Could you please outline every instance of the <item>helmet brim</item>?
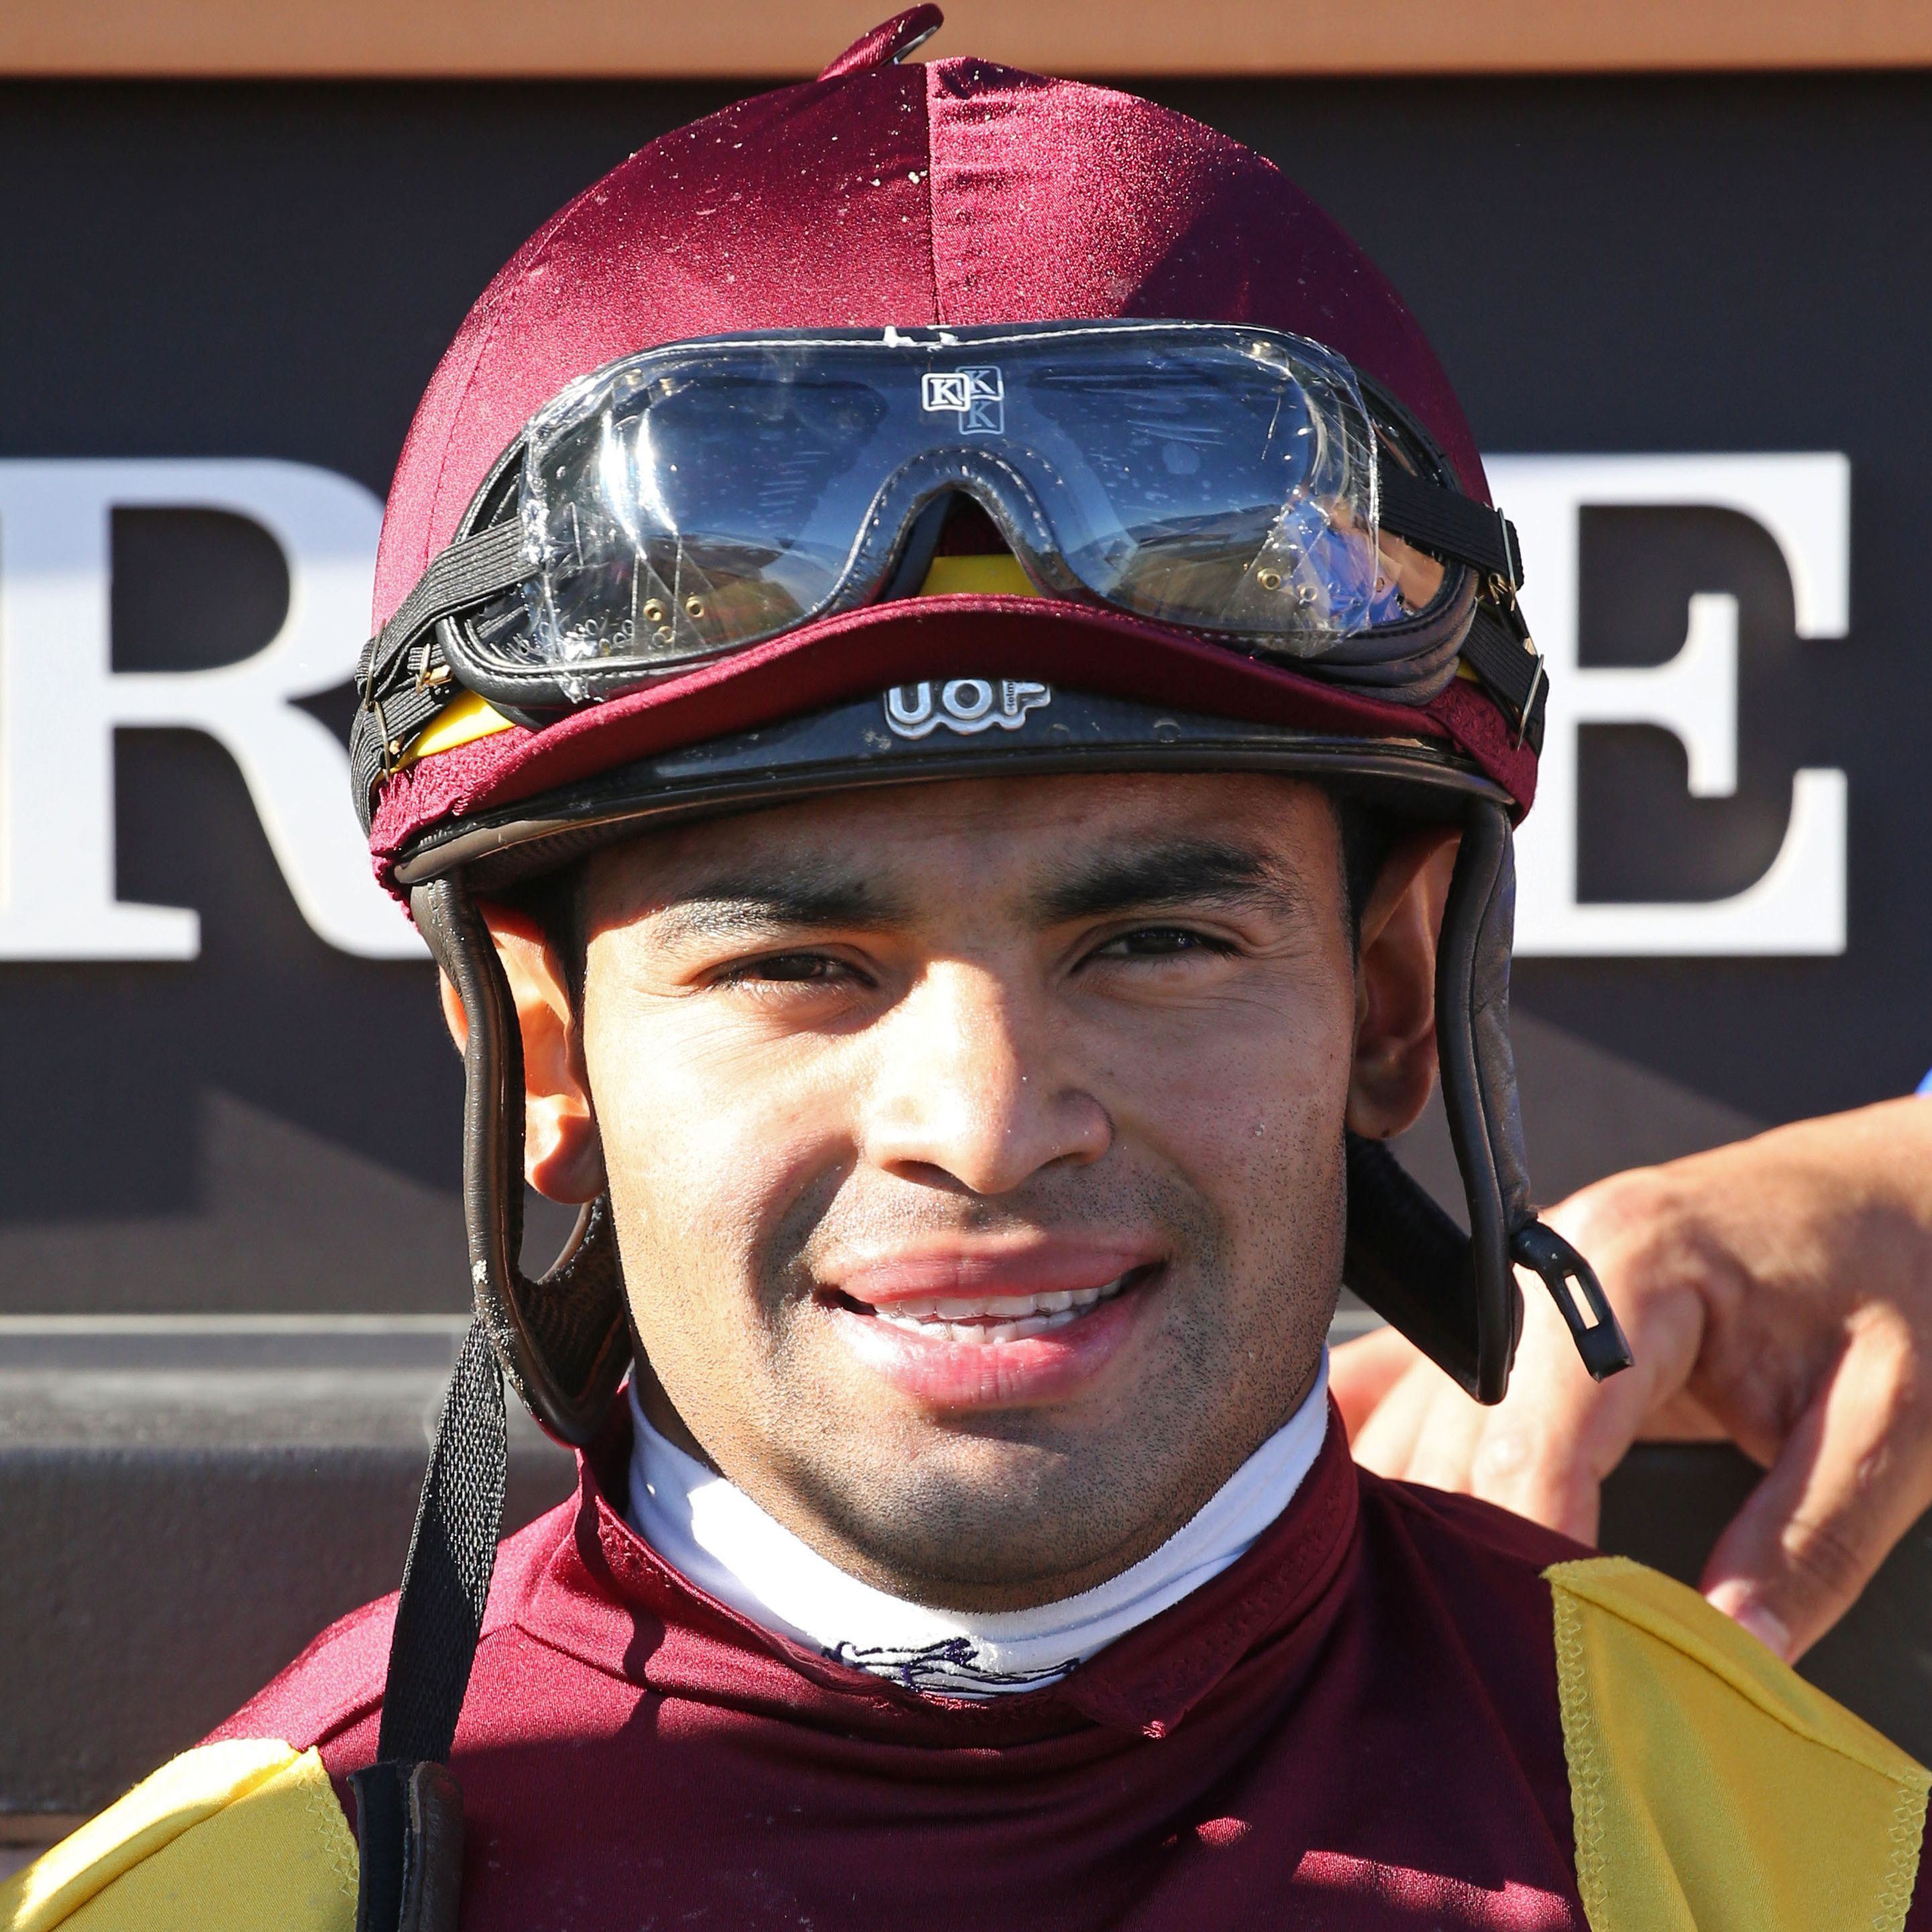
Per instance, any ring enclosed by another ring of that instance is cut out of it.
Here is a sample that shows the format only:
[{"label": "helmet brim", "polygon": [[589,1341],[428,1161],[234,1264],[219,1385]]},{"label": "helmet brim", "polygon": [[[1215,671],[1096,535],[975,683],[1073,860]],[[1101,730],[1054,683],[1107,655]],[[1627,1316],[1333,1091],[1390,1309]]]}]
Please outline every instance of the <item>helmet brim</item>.
[{"label": "helmet brim", "polygon": [[[541,837],[540,821],[595,812],[596,793],[624,787],[668,794],[679,765],[716,765],[716,745],[763,734],[774,753],[760,765],[755,746],[741,748],[747,770],[762,770],[764,802],[802,793],[924,777],[968,776],[1027,752],[1038,770],[1052,757],[1047,719],[946,743],[950,770],[930,749],[922,760],[886,730],[879,700],[889,688],[957,679],[1022,680],[1190,718],[1190,730],[1169,730],[1132,768],[1208,769],[1253,762],[1228,743],[1228,727],[1268,727],[1300,739],[1318,769],[1400,770],[1468,794],[1472,778],[1520,814],[1533,795],[1534,755],[1512,745],[1499,712],[1476,688],[1460,680],[1421,706],[1376,699],[1107,608],[1036,598],[970,595],[901,600],[838,614],[748,650],[574,712],[541,729],[505,729],[418,761],[386,782],[370,831],[379,874],[393,891]],[[875,756],[851,758],[807,784],[796,755],[776,756],[776,746],[826,712],[870,700]],[[744,808],[736,794],[714,799],[711,809]],[[1100,769],[1092,754],[1067,765]]]}]

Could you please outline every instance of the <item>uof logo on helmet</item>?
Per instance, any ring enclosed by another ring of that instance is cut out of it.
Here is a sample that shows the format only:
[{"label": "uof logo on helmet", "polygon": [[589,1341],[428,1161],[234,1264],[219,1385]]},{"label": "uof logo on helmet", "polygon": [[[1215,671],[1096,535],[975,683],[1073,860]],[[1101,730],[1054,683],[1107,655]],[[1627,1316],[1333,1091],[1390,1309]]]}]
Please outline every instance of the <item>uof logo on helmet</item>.
[{"label": "uof logo on helmet", "polygon": [[953,371],[926,373],[922,379],[922,407],[928,412],[956,412],[962,434],[1000,434],[1004,433],[1004,386],[1001,370],[996,365],[964,368]]},{"label": "uof logo on helmet", "polygon": [[1051,686],[1035,682],[964,678],[947,681],[938,688],[936,700],[934,685],[926,682],[892,688],[884,694],[884,704],[889,728],[896,735],[908,739],[923,738],[941,724],[953,732],[971,736],[995,726],[1010,731],[1021,728],[1028,712],[1046,706],[1052,700]]}]

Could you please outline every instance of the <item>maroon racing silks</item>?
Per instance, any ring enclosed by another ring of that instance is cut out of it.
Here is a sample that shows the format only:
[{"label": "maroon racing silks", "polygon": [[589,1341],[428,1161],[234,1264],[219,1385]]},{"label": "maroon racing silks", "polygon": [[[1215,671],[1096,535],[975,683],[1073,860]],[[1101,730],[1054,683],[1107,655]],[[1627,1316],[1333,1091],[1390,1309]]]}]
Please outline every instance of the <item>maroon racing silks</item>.
[{"label": "maroon racing silks", "polygon": [[[466,1806],[466,1932],[598,1932],[693,1926],[817,1928],[817,1932],[1198,1932],[1200,1928],[1277,1927],[1310,1932],[1582,1928],[1544,1565],[1577,1554],[1574,1545],[1492,1508],[1358,1473],[1335,1416],[1317,1463],[1282,1518],[1235,1567],[1049,1688],[976,1704],[909,1693],[774,1637],[696,1592],[636,1537],[620,1514],[629,1424],[621,1412],[584,1462],[579,1494],[504,1545],[452,1762]],[[218,1733],[317,1744],[336,1784],[373,1759],[394,1598],[338,1623]]]}]

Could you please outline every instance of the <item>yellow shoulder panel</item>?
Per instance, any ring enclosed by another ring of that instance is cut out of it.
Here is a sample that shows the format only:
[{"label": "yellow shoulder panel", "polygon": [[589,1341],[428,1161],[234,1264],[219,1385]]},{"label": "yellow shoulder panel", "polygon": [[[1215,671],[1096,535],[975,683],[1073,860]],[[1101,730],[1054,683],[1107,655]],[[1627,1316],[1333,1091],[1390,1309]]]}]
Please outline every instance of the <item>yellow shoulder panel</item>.
[{"label": "yellow shoulder panel", "polygon": [[1912,1894],[1931,1777],[1908,1756],[1802,1679],[1690,1588],[1626,1559],[1607,1558],[1556,1564],[1544,1574],[1552,1588],[1562,1719],[1572,1791],[1578,1883],[1593,1932],[1900,1932]]},{"label": "yellow shoulder panel", "polygon": [[248,1739],[204,1746],[175,1759],[37,1862],[0,1886],[0,1932],[353,1932],[357,1888],[357,1849],[316,1752],[296,1754],[280,1741]]}]

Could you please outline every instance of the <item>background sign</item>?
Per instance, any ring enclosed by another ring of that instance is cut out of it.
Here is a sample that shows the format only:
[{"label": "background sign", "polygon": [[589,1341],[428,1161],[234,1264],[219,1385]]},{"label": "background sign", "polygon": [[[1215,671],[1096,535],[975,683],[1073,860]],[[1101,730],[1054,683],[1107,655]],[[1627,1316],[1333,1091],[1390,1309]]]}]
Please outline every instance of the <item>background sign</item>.
[{"label": "background sign", "polygon": [[[418,943],[367,878],[341,751],[386,476],[434,362],[492,272],[553,208],[641,142],[728,98],[694,86],[74,86],[0,87],[0,209],[15,270],[0,290],[0,994],[8,1015],[0,1102],[0,1311],[457,1310],[465,1299],[457,1180],[458,1077]],[[1516,1022],[1530,1151],[1544,1193],[1786,1118],[1909,1090],[1932,1058],[1921,727],[1932,692],[1924,639],[1932,387],[1918,346],[1930,271],[1909,247],[1932,146],[1932,78],[1196,83],[1151,90],[1276,157],[1390,272],[1443,352],[1525,545],[1527,610],[1553,673],[1541,799],[1525,831]],[[1425,1177],[1447,1183],[1442,1136],[1425,1127],[1408,1151]]]}]

